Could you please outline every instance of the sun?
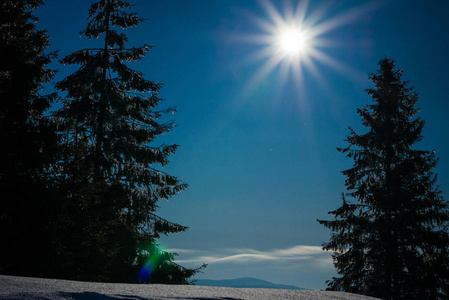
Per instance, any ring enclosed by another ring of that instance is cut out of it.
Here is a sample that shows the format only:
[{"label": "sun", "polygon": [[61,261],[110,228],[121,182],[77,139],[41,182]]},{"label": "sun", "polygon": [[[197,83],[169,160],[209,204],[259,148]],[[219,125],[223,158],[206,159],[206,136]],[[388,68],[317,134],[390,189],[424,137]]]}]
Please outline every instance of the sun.
[{"label": "sun", "polygon": [[283,1],[284,6],[276,7],[273,3],[278,4],[278,1],[264,0],[258,0],[267,16],[249,16],[261,32],[252,34],[245,40],[261,45],[251,56],[252,61],[256,60],[263,62],[252,77],[247,85],[249,89],[254,89],[273,72],[278,73],[281,86],[291,78],[296,82],[298,86],[303,86],[305,71],[325,85],[324,78],[319,70],[318,65],[326,65],[338,71],[352,76],[358,73],[344,65],[328,54],[327,48],[332,48],[335,42],[329,33],[338,28],[350,23],[378,7],[378,2],[366,3],[343,12],[337,16],[326,17],[328,8],[323,7],[313,10],[309,9],[309,0]]},{"label": "sun", "polygon": [[255,18],[253,19],[262,30],[263,32],[252,40],[263,45],[255,55],[259,59],[264,61],[260,69],[256,73],[252,81],[251,85],[256,85],[275,69],[279,68],[280,72],[280,78],[284,83],[292,74],[296,79],[300,79],[303,69],[306,68],[316,70],[313,65],[313,61],[319,56],[323,57],[324,55],[317,47],[322,31],[319,30],[319,19],[311,18],[306,17],[308,1],[298,1],[296,8],[289,2],[284,2],[285,6],[279,10],[270,0],[261,0],[260,4],[267,14],[268,18]]},{"label": "sun", "polygon": [[281,51],[287,55],[291,55],[295,56],[300,55],[303,53],[307,53],[308,41],[305,33],[300,29],[290,28],[280,33],[279,38],[278,45]]}]

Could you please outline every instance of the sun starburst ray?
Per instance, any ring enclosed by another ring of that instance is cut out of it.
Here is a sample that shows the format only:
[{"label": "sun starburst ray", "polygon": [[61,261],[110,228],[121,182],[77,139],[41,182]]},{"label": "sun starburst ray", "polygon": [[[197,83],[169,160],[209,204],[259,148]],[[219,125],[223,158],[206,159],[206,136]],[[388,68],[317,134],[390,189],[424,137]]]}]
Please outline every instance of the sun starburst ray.
[{"label": "sun starburst ray", "polygon": [[267,13],[265,17],[251,15],[247,16],[261,31],[257,34],[248,35],[245,41],[262,46],[257,50],[246,60],[251,62],[263,61],[262,65],[256,70],[249,80],[245,94],[250,90],[254,90],[261,83],[273,72],[278,72],[278,83],[283,87],[292,78],[296,83],[300,84],[301,96],[305,95],[304,76],[307,70],[320,84],[326,85],[325,78],[317,65],[326,65],[337,71],[355,78],[363,78],[359,73],[324,52],[322,48],[331,48],[337,43],[328,37],[328,33],[338,28],[351,23],[362,15],[379,6],[379,1],[375,0],[367,4],[362,4],[343,13],[326,20],[326,15],[331,10],[332,4],[327,2],[309,12],[309,4],[312,4],[308,0],[298,1],[284,1],[284,6],[276,7],[277,2],[273,2],[269,0],[260,0],[260,6]]}]

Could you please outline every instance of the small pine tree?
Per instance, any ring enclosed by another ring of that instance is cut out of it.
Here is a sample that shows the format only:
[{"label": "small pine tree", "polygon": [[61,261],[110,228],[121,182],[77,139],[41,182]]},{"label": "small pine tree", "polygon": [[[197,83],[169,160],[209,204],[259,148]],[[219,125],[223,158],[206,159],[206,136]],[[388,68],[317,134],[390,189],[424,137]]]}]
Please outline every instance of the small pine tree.
[{"label": "small pine tree", "polygon": [[[394,60],[382,59],[379,63],[380,69],[369,77],[376,87],[365,90],[375,102],[357,111],[368,130],[365,134],[358,134],[351,128],[347,139],[348,147],[338,150],[354,161],[353,167],[342,172],[347,178],[345,183],[349,192],[343,196],[343,206],[329,213],[335,217],[335,221],[318,220],[326,227],[332,230],[332,236],[329,242],[324,244],[323,250],[334,250],[333,258],[335,267],[341,277],[334,277],[328,284],[329,289],[358,293],[388,299],[448,299],[449,261],[449,237],[446,229],[449,219],[448,206],[436,185],[436,177],[431,170],[438,164],[434,152],[418,150],[413,146],[422,139],[423,120],[415,115],[420,111],[415,107],[418,97],[406,81],[401,81],[402,70],[395,70]],[[347,201],[346,196],[355,199],[356,203],[352,204]]]},{"label": "small pine tree", "polygon": [[42,89],[53,77],[54,71],[45,67],[57,53],[45,53],[49,46],[49,38],[46,31],[37,30],[35,24],[38,20],[31,12],[41,5],[43,1],[37,0],[2,0],[0,4],[0,139],[2,143],[0,150],[0,231],[2,242],[0,249],[0,272],[21,275],[44,275],[46,265],[54,254],[51,250],[51,213],[53,196],[51,194],[51,170],[53,157],[56,152],[57,137],[54,126],[44,114],[56,96],[55,94],[43,95]]},{"label": "small pine tree", "polygon": [[[103,37],[104,41],[103,47],[79,50],[63,58],[60,63],[66,65],[80,65],[79,70],[57,83],[57,87],[67,95],[63,101],[63,106],[55,115],[59,122],[63,145],[61,184],[67,192],[65,204],[61,209],[63,230],[74,232],[61,245],[65,254],[63,265],[64,276],[93,280],[136,281],[139,267],[138,254],[145,250],[140,247],[148,242],[154,245],[159,235],[185,231],[187,227],[167,221],[154,214],[159,199],[168,199],[188,186],[172,176],[155,167],[168,164],[168,157],[176,151],[177,145],[151,146],[155,138],[174,129],[174,123],[162,123],[158,120],[164,115],[176,112],[173,107],[158,111],[156,107],[162,100],[158,95],[162,85],[145,79],[142,73],[128,67],[126,62],[139,61],[151,47],[147,45],[126,48],[127,36],[117,31],[137,26],[143,20],[134,13],[127,12],[131,5],[126,0],[101,0],[92,4],[89,10],[89,20],[87,26],[80,34],[89,39]],[[172,255],[165,255],[165,263],[174,266]]]}]

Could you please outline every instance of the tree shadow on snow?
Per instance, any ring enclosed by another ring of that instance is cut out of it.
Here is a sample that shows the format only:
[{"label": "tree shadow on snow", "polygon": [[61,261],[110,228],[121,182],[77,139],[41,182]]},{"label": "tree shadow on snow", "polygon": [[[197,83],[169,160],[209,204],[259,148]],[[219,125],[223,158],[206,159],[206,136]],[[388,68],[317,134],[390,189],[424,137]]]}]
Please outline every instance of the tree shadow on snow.
[{"label": "tree shadow on snow", "polygon": [[[159,297],[155,298],[149,297],[143,297],[127,295],[117,295],[111,296],[93,292],[89,292],[71,293],[65,292],[58,295],[62,297],[67,299],[80,300],[141,300],[162,299]],[[243,300],[238,298],[220,297],[216,298],[204,297],[162,297],[168,299],[174,299],[197,300]]]},{"label": "tree shadow on snow", "polygon": [[240,298],[220,297],[216,298],[204,297],[164,297],[167,299],[175,299],[192,300],[244,300]]},{"label": "tree shadow on snow", "polygon": [[147,300],[152,299],[146,297],[144,298],[136,296],[122,295],[117,295],[112,296],[94,292],[81,292],[77,293],[69,292],[60,292],[59,295],[64,298],[76,300]]}]

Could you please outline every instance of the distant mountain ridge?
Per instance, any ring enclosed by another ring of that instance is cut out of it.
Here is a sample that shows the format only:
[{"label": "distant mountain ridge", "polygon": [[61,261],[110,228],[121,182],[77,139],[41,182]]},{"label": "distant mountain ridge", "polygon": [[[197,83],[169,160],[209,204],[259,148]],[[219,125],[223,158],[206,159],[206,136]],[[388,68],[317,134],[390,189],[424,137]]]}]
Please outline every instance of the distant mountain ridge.
[{"label": "distant mountain ridge", "polygon": [[297,286],[289,285],[276,284],[263,280],[258,279],[250,277],[242,277],[244,278],[228,279],[220,280],[198,279],[196,280],[195,285],[204,286],[224,287],[241,288],[258,288],[279,289],[300,290],[304,290],[306,289]]}]

